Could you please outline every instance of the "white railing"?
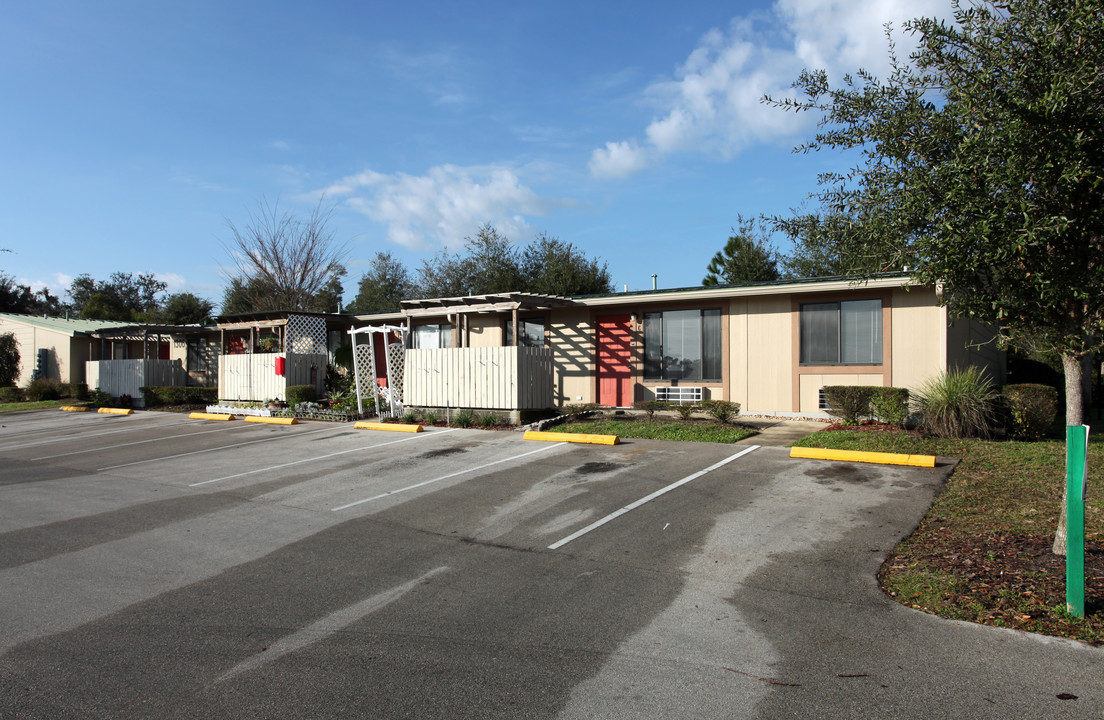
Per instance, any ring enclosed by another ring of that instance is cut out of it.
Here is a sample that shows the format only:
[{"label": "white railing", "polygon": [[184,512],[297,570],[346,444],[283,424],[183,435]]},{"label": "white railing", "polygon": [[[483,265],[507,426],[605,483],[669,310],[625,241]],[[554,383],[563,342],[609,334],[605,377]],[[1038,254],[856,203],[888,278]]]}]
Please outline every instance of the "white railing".
[{"label": "white railing", "polygon": [[114,397],[129,395],[139,403],[143,400],[140,388],[146,386],[182,386],[186,384],[186,375],[181,360],[141,359],[113,360],[86,361],[86,380],[88,387],[94,389],[98,388]]},{"label": "white railing", "polygon": [[467,348],[419,349],[407,351],[404,366],[404,405],[416,407],[442,407],[484,409],[530,410],[550,408],[555,405],[551,349],[545,348],[511,347],[488,347],[484,348]]},{"label": "white railing", "polygon": [[319,394],[323,393],[328,357],[323,354],[287,354],[285,361],[284,375],[276,375],[276,359],[283,356],[276,353],[255,353],[251,354],[219,355],[219,386],[218,397],[223,400],[231,400],[257,402],[271,399],[286,400],[286,388],[290,385],[314,385]]}]

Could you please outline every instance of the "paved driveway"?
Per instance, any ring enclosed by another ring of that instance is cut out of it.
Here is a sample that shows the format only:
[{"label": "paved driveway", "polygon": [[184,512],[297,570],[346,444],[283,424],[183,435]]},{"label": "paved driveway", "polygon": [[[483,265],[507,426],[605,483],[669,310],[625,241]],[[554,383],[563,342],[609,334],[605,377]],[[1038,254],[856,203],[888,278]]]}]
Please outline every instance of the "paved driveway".
[{"label": "paved driveway", "polygon": [[887,550],[918,521],[946,472],[791,460],[783,449],[635,441],[613,447],[524,442],[518,433],[438,430],[414,435],[354,430],[347,426],[213,424],[149,412],[127,417],[34,413],[0,419],[0,717],[430,717],[449,718],[1104,717],[1104,662],[1100,649],[944,621],[905,609],[883,598],[872,577]]}]

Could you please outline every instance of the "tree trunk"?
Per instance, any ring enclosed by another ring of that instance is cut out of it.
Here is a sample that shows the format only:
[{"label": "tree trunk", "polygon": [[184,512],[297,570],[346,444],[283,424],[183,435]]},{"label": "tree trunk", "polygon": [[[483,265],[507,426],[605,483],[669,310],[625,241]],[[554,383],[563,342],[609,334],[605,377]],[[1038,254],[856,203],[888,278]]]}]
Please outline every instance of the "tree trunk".
[{"label": "tree trunk", "polygon": [[[1065,377],[1066,426],[1079,426],[1083,424],[1083,411],[1082,358],[1069,354],[1063,354],[1062,358]],[[1066,483],[1063,477],[1063,491],[1059,519],[1052,550],[1055,554],[1066,556],[1067,528],[1067,502]]]}]

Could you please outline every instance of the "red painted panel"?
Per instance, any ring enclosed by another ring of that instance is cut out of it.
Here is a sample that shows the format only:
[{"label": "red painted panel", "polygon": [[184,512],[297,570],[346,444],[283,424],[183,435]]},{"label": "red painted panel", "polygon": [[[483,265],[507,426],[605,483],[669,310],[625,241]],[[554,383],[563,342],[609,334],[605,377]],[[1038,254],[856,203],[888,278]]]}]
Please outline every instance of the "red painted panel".
[{"label": "red painted panel", "polygon": [[606,406],[623,407],[632,405],[632,349],[631,318],[628,314],[616,316],[602,316],[597,319],[597,366],[598,404]]}]

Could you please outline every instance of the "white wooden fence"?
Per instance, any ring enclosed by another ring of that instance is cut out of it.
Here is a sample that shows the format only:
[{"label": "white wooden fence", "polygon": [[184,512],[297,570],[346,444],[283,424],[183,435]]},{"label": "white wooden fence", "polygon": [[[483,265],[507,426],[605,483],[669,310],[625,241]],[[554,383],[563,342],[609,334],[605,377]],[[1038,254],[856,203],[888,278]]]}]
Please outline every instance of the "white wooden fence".
[{"label": "white wooden fence", "polygon": [[180,360],[145,359],[86,361],[86,381],[89,388],[97,388],[113,397],[129,395],[139,404],[144,401],[140,388],[144,386],[182,386],[186,384],[186,373]]},{"label": "white wooden fence", "polygon": [[254,353],[248,354],[220,355],[219,360],[219,386],[218,397],[222,400],[229,400],[257,402],[271,399],[286,400],[286,388],[290,385],[314,385],[320,395],[324,390],[328,357],[324,354],[287,354],[285,362],[285,375],[276,375],[276,358],[281,356],[275,353]]},{"label": "white wooden fence", "polygon": [[407,350],[404,371],[404,405],[417,407],[442,407],[484,409],[534,410],[555,406],[551,349],[523,347],[489,347],[485,348],[436,348]]}]

